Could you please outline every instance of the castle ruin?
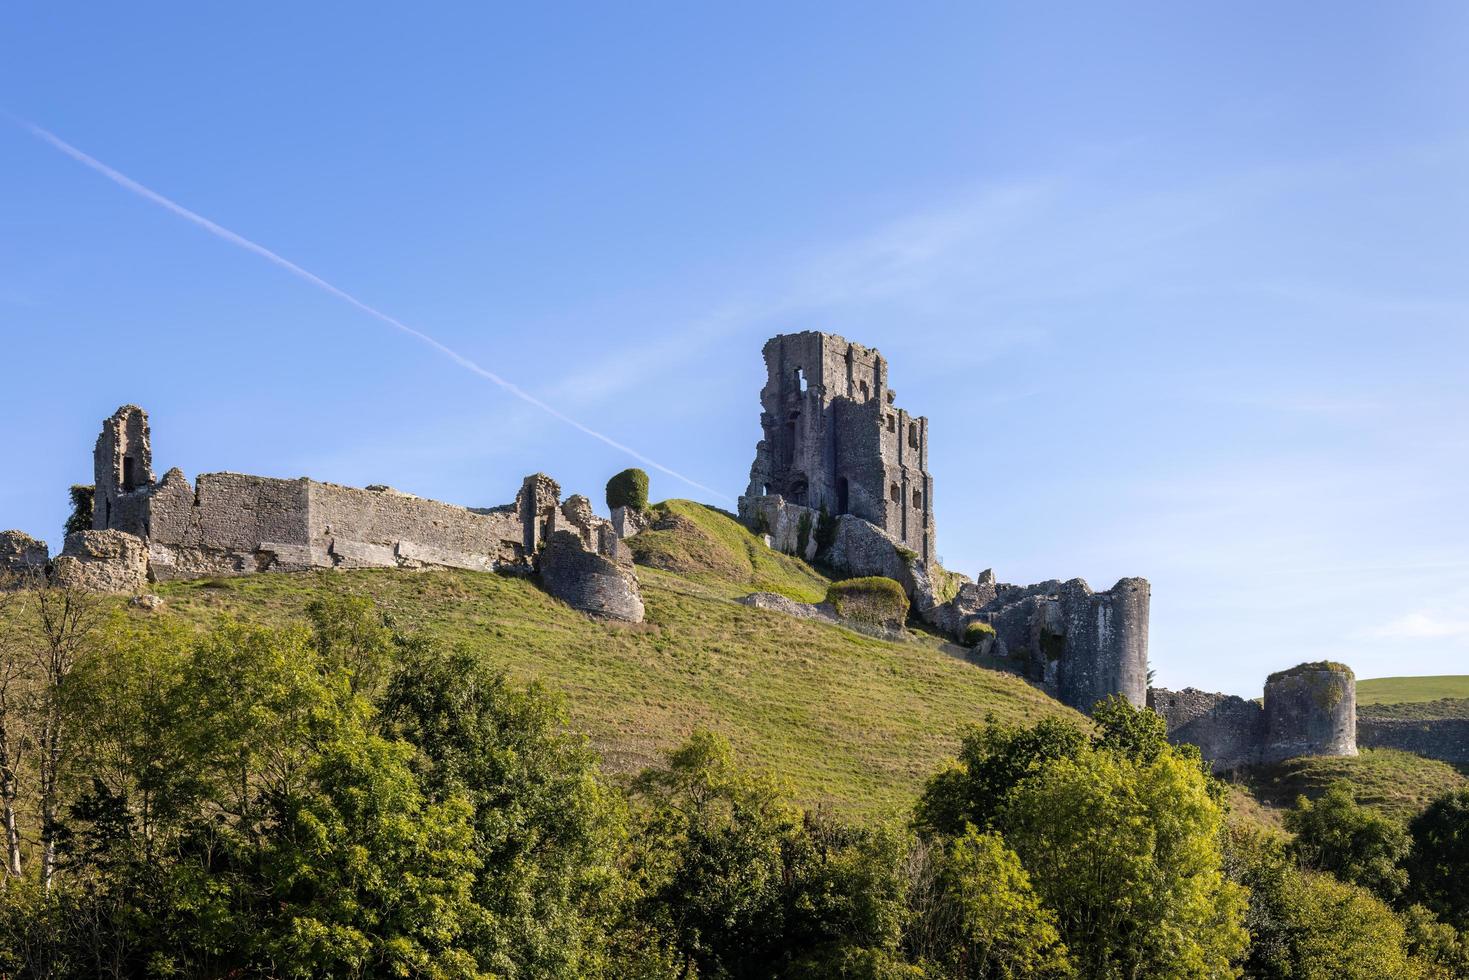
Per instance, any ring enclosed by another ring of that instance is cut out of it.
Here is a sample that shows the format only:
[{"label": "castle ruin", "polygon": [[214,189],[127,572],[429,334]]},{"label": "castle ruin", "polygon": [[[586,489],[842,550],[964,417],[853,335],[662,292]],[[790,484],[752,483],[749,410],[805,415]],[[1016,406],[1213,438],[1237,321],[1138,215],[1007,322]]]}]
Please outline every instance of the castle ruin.
[{"label": "castle ruin", "polygon": [[[882,576],[898,581],[910,598],[912,614],[933,630],[959,640],[975,622],[994,630],[981,652],[1003,659],[1064,703],[1088,713],[1106,697],[1120,695],[1136,706],[1148,703],[1165,718],[1171,740],[1196,744],[1218,769],[1305,754],[1351,755],[1356,753],[1355,680],[1341,665],[1310,664],[1270,677],[1262,704],[1193,690],[1148,690],[1148,637],[1151,591],[1146,579],[1129,577],[1098,593],[1079,578],[1020,585],[1000,583],[988,569],[974,580],[943,568],[936,556],[928,420],[897,407],[882,354],[833,334],[808,331],[774,337],[763,346],[767,379],[760,395],[762,433],[738,515],[770,545],[848,576]],[[362,488],[224,472],[198,475],[192,485],[179,468],[155,477],[148,416],[129,404],[105,420],[95,446],[92,529],[68,534],[63,552],[52,559],[44,543],[17,531],[0,532],[0,573],[47,577],[60,584],[111,592],[140,592],[149,581],[327,569],[444,567],[534,576],[551,595],[594,616],[638,622],[645,613],[626,538],[639,532],[646,516],[620,509],[605,521],[582,495],[562,500],[560,487],[543,473],[526,476],[513,503],[473,509],[422,498],[379,485]],[[757,607],[832,621],[829,610],[759,593],[742,601]],[[1393,730],[1382,739],[1419,738]]]},{"label": "castle ruin", "polygon": [[[359,489],[306,479],[285,479],[228,473],[200,474],[192,485],[177,467],[155,480],[148,417],[142,409],[129,404],[104,421],[94,452],[93,530],[69,534],[63,553],[51,563],[53,577],[62,583],[111,592],[139,590],[149,581],[323,569],[442,567],[539,575],[551,594],[593,614],[640,622],[643,610],[629,551],[609,522],[595,515],[587,498],[575,495],[562,504],[558,483],[541,473],[526,477],[515,502],[492,508],[467,508],[418,497],[382,485]],[[19,570],[22,558],[34,566],[38,543],[8,537],[11,570]]]}]

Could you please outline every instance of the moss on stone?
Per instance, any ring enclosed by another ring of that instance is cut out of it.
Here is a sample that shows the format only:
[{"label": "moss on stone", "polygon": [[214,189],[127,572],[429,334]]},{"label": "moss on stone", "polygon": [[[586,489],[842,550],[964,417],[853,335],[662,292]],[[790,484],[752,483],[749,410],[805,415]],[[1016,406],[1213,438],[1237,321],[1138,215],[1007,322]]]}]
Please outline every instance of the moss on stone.
[{"label": "moss on stone", "polygon": [[1329,661],[1319,661],[1300,664],[1290,668],[1270,674],[1267,680],[1267,685],[1294,676],[1324,672],[1341,673],[1355,680],[1354,674],[1350,667],[1342,663]]}]

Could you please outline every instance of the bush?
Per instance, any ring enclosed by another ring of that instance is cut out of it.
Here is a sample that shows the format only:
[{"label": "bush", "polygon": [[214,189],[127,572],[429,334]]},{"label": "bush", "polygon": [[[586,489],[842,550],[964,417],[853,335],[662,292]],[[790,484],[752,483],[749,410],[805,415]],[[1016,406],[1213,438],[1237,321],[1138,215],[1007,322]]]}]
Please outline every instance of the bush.
[{"label": "bush", "polygon": [[974,648],[979,646],[986,641],[993,639],[996,635],[996,631],[990,624],[983,622],[972,622],[966,626],[963,632],[963,645]]},{"label": "bush", "polygon": [[880,626],[905,623],[908,614],[909,600],[901,585],[892,579],[874,576],[831,583],[825,600],[834,607],[839,616],[869,625]]},{"label": "bush", "polygon": [[649,477],[646,472],[637,468],[629,468],[617,474],[610,479],[606,487],[606,500],[609,508],[626,507],[641,511],[648,506]]}]

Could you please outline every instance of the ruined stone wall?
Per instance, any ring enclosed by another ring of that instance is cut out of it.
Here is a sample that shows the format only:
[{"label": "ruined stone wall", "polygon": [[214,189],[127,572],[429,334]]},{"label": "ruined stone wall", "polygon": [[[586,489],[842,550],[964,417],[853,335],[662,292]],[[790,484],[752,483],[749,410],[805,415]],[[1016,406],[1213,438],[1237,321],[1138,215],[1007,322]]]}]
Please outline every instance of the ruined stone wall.
[{"label": "ruined stone wall", "polygon": [[17,579],[24,579],[44,572],[49,562],[49,551],[46,543],[17,530],[0,531],[0,588]]},{"label": "ruined stone wall", "polygon": [[1362,748],[1386,748],[1402,750],[1461,766],[1469,765],[1469,719],[1462,718],[1421,720],[1417,719],[1395,719],[1358,717],[1356,732],[1357,745]]},{"label": "ruined stone wall", "polygon": [[1027,586],[996,584],[990,572],[979,582],[962,586],[957,597],[936,611],[933,619],[952,624],[949,631],[958,636],[969,622],[982,621],[996,629],[996,651],[1021,661],[1029,675],[1051,689],[1062,702],[1086,712],[1110,695],[1119,694],[1138,707],[1146,701],[1150,586],[1144,578],[1124,578],[1106,592],[1094,592],[1081,578],[1063,582],[1052,580]]},{"label": "ruined stone wall", "polygon": [[91,530],[68,534],[63,552],[52,564],[52,581],[59,586],[106,593],[136,593],[147,583],[148,567],[147,545],[141,538],[116,530]]},{"label": "ruined stone wall", "polygon": [[126,503],[122,500],[153,484],[150,430],[146,413],[134,404],[120,407],[104,424],[94,447],[94,501],[93,530],[115,529],[141,536],[146,536],[137,497]]},{"label": "ruined stone wall", "polygon": [[1302,756],[1356,756],[1358,731],[1355,701],[1355,678],[1349,669],[1334,663],[1303,664],[1268,677],[1262,705],[1236,697],[1190,689],[1179,692],[1156,689],[1148,692],[1148,705],[1165,718],[1170,742],[1196,745],[1217,771],[1244,765],[1268,764]]},{"label": "ruined stone wall", "polygon": [[601,617],[631,622],[641,622],[645,614],[629,551],[614,537],[601,541],[608,553],[587,549],[580,535],[571,530],[561,529],[552,533],[538,555],[537,568],[546,591],[575,608]]},{"label": "ruined stone wall", "polygon": [[522,558],[524,554],[524,529],[519,515],[512,509],[477,513],[457,506],[384,489],[363,489],[306,481],[309,541],[313,555],[324,554],[329,565],[347,568],[434,565],[487,571]]},{"label": "ruined stone wall", "polygon": [[1164,718],[1170,741],[1176,744],[1191,744],[1197,746],[1216,772],[1259,763],[1267,739],[1264,710],[1260,704],[1240,697],[1186,688],[1177,692],[1161,689],[1149,689],[1146,704]]},{"label": "ruined stone wall", "polygon": [[313,551],[310,530],[310,480],[289,480],[230,473],[201,474],[192,489],[180,470],[173,469],[142,498],[146,503],[146,528],[152,576],[159,580],[254,573],[267,570],[290,571],[331,565],[323,551]]},{"label": "ruined stone wall", "polygon": [[1350,670],[1335,664],[1305,664],[1270,676],[1265,684],[1264,707],[1267,740],[1262,752],[1262,761],[1268,763],[1299,756],[1353,756],[1357,754],[1355,677]]}]

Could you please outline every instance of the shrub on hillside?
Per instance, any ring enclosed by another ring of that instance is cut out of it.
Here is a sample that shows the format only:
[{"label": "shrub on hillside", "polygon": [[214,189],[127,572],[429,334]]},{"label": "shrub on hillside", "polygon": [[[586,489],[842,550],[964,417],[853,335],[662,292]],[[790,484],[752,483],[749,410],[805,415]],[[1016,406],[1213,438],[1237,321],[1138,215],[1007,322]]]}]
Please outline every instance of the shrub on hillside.
[{"label": "shrub on hillside", "polygon": [[963,640],[964,645],[973,648],[981,646],[985,641],[994,639],[996,631],[990,624],[983,622],[973,622],[964,627]]},{"label": "shrub on hillside", "polygon": [[613,476],[608,482],[606,488],[606,499],[608,508],[629,507],[635,510],[644,510],[648,503],[649,479],[647,472],[637,468],[629,468]]},{"label": "shrub on hillside", "polygon": [[874,626],[901,625],[907,620],[909,600],[901,585],[892,579],[876,576],[850,579],[832,583],[825,598],[841,617]]}]

